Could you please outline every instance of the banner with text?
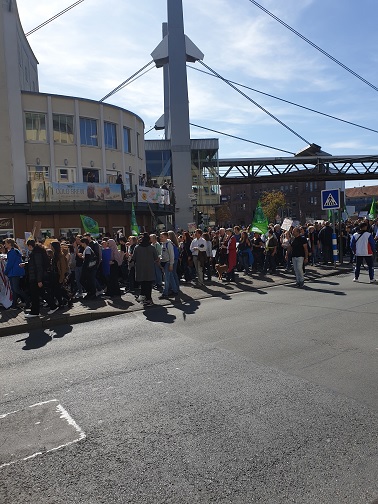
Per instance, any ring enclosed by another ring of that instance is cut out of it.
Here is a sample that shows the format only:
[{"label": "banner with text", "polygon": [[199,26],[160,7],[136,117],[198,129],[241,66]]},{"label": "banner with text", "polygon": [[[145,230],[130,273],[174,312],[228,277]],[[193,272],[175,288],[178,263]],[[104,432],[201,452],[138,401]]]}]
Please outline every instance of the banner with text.
[{"label": "banner with text", "polygon": [[166,205],[170,205],[170,198],[169,191],[164,189],[158,188],[152,188],[138,186],[138,201],[141,202],[157,204]]},{"label": "banner with text", "polygon": [[81,183],[59,183],[49,182],[31,181],[31,197],[33,202],[47,202],[70,201],[86,201],[90,200],[95,201],[122,201],[121,184],[115,184]]}]

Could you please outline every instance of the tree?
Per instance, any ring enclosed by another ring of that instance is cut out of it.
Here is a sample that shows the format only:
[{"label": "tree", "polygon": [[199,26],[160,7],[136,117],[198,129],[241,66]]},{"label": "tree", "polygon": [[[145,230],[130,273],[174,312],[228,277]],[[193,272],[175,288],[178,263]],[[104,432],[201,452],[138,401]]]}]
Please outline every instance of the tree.
[{"label": "tree", "polygon": [[228,204],[223,204],[216,208],[216,219],[217,225],[223,225],[231,223],[232,217],[230,208]]},{"label": "tree", "polygon": [[284,193],[280,191],[265,191],[262,195],[261,200],[261,204],[264,214],[268,218],[269,222],[275,222],[275,218],[280,207],[286,207],[286,201]]}]

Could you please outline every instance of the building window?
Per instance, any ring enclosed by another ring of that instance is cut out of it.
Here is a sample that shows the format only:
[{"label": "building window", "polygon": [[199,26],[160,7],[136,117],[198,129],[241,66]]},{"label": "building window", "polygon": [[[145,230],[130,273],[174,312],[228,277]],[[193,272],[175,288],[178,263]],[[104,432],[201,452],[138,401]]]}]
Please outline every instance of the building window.
[{"label": "building window", "polygon": [[117,139],[116,128],[116,124],[108,122],[104,122],[104,136],[105,148],[110,149],[117,149]]},{"label": "building window", "polygon": [[124,153],[131,153],[131,140],[130,129],[126,127],[123,127],[123,131],[124,147]]},{"label": "building window", "polygon": [[92,183],[99,183],[99,170],[95,169],[84,168],[82,169],[83,177],[83,182]]},{"label": "building window", "polygon": [[141,158],[140,151],[140,135],[138,132],[136,136],[137,150],[137,155],[140,159]]},{"label": "building window", "polygon": [[26,141],[47,142],[46,123],[46,114],[27,112],[25,113],[26,135]]},{"label": "building window", "polygon": [[115,184],[118,176],[118,173],[115,171],[107,171],[106,176],[106,182],[109,184]]},{"label": "building window", "polygon": [[93,119],[85,118],[80,118],[80,135],[81,145],[94,146],[98,146],[97,120]]},{"label": "building window", "polygon": [[63,115],[57,114],[53,114],[53,135],[55,143],[68,144],[73,144],[74,140],[73,121],[74,121],[73,116]]},{"label": "building window", "polygon": [[81,228],[60,228],[59,232],[61,237],[67,238],[69,239],[74,237],[78,234],[81,234]]},{"label": "building window", "polygon": [[76,169],[74,168],[58,168],[57,171],[57,180],[58,182],[67,183],[75,183],[76,181]]},{"label": "building window", "polygon": [[132,187],[132,174],[128,173],[126,173],[124,179],[124,190],[127,191],[131,191]]}]

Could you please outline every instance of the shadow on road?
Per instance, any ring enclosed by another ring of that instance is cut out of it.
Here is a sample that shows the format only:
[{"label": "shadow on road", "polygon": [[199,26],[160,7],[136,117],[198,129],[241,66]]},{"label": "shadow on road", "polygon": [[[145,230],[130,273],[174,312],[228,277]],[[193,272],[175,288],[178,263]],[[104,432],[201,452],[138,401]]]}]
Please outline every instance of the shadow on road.
[{"label": "shadow on road", "polygon": [[58,326],[53,329],[40,329],[32,331],[29,333],[28,337],[15,341],[18,342],[24,342],[25,344],[22,348],[22,350],[35,350],[43,347],[54,339],[61,338],[72,332],[74,326],[70,325],[61,325],[63,326]]},{"label": "shadow on road", "polygon": [[158,306],[154,305],[156,306],[150,308],[146,308],[143,313],[148,321],[155,322],[165,323],[170,324],[174,323],[177,317],[168,313],[168,309],[164,306]]}]

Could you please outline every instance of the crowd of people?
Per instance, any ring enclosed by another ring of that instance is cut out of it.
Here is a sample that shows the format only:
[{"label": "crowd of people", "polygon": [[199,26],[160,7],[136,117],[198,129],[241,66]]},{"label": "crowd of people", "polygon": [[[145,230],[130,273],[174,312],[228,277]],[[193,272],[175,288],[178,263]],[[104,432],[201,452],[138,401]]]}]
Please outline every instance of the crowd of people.
[{"label": "crowd of people", "polygon": [[[76,299],[90,300],[98,297],[113,298],[128,292],[134,294],[138,302],[146,306],[153,306],[152,289],[159,291],[159,300],[179,296],[182,282],[201,288],[213,280],[232,282],[236,281],[236,273],[247,275],[274,275],[281,269],[294,272],[297,286],[303,287],[306,264],[332,264],[332,227],[329,222],[323,222],[294,227],[284,231],[279,224],[269,226],[267,233],[253,232],[241,227],[196,229],[194,233],[166,231],[155,234],[142,233],[139,237],[112,236],[108,234],[96,239],[88,233],[67,240],[62,237],[49,241],[48,247],[44,247],[44,241],[28,240],[26,253],[22,254],[13,238],[7,238],[0,246],[0,253],[6,254],[5,275],[9,278],[12,294],[11,311],[24,309],[26,318],[39,317],[42,304],[47,307],[49,316],[62,307],[70,308]],[[365,259],[371,283],[375,283],[373,262],[378,236],[378,218],[377,221],[366,221],[347,222],[335,228],[341,239],[343,252],[355,266],[354,281],[358,281],[361,267]]]}]

